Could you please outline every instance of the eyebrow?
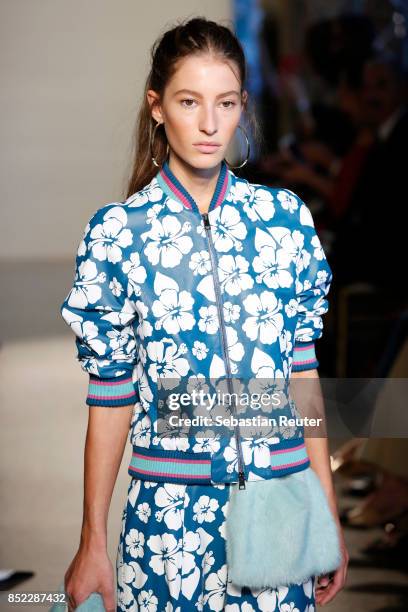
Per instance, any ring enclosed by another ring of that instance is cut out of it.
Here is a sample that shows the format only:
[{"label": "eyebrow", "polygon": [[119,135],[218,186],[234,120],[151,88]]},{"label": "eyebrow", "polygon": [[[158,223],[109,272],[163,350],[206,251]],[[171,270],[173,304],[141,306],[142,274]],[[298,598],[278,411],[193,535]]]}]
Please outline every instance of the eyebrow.
[{"label": "eyebrow", "polygon": [[[192,90],[186,89],[181,89],[174,93],[174,95],[176,95],[182,93],[187,93],[192,94],[198,97],[202,97],[200,93]],[[217,98],[223,97],[229,95],[235,95],[239,96],[239,92],[236,90],[231,90],[218,95]]]}]

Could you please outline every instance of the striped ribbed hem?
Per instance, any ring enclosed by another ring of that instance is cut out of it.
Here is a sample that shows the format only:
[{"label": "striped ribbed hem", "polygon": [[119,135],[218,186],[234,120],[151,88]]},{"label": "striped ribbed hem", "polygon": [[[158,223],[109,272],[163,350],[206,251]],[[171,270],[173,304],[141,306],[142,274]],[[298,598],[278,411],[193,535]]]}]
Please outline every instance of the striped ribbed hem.
[{"label": "striped ribbed hem", "polygon": [[303,437],[291,440],[284,440],[277,444],[275,449],[273,444],[270,449],[271,465],[273,471],[276,476],[281,476],[304,469],[310,466],[310,462]]},{"label": "striped ribbed hem", "polygon": [[293,356],[292,371],[300,371],[312,369],[316,368],[320,365],[316,357],[315,348],[315,342],[296,342],[294,347]]},{"label": "striped ribbed hem", "polygon": [[151,480],[161,482],[169,482],[191,484],[211,484],[211,454],[208,452],[192,453],[181,451],[171,451],[163,449],[147,449],[134,446],[131,461],[128,468],[128,472],[132,477],[147,480]]},{"label": "striped ribbed hem", "polygon": [[89,380],[88,391],[86,400],[86,404],[100,406],[123,406],[133,404],[137,401],[137,392],[132,381],[132,376],[129,372],[121,376],[110,378],[100,378],[90,374]]},{"label": "striped ribbed hem", "polygon": [[[187,208],[191,210],[195,210],[199,212],[199,207],[191,195],[170,169],[166,159],[156,176],[157,181],[162,189],[169,197],[177,199]],[[208,210],[211,210],[219,206],[224,200],[228,192],[231,185],[231,177],[225,160],[222,160],[219,174],[215,188]]]}]

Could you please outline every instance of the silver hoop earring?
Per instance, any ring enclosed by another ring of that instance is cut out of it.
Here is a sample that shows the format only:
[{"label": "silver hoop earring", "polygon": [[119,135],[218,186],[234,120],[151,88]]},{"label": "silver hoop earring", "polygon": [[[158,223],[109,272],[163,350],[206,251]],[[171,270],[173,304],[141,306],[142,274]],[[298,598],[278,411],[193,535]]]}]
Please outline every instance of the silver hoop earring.
[{"label": "silver hoop earring", "polygon": [[[160,168],[161,166],[157,161],[153,153],[153,144],[156,133],[157,128],[161,125],[164,125],[164,123],[157,122],[151,134],[150,140],[149,142],[149,146],[151,157],[153,163],[156,167]],[[166,153],[166,158],[168,157],[169,151],[169,145],[167,142]]]},{"label": "silver hoop earring", "polygon": [[250,155],[250,142],[247,134],[244,128],[240,125],[236,127],[240,128],[246,140],[247,150],[246,158],[245,159],[240,165],[232,166],[229,163],[225,157],[225,161],[229,167],[229,168],[233,169],[237,169],[242,167],[248,162]]}]

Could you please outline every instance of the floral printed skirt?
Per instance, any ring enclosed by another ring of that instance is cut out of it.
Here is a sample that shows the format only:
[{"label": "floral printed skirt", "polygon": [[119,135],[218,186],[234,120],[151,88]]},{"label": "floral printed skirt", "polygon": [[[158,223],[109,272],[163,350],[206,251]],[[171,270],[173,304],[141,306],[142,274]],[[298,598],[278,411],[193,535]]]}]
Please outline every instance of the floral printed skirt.
[{"label": "floral printed skirt", "polygon": [[229,501],[230,487],[236,484],[196,485],[152,482],[131,478],[122,518],[122,526],[116,560],[117,580],[117,611],[166,612],[205,611],[250,612],[254,611],[281,612],[315,612],[315,576],[310,577],[306,582],[275,588],[252,589],[233,584],[228,577],[225,540],[225,524]]}]

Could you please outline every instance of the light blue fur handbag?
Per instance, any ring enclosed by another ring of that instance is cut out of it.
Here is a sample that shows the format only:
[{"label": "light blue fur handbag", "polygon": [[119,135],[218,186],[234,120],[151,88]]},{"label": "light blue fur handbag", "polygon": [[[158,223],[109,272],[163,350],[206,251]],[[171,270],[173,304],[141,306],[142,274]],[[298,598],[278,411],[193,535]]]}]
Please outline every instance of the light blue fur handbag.
[{"label": "light blue fur handbag", "polygon": [[246,481],[246,489],[239,490],[237,486],[231,484],[229,504],[226,520],[226,549],[229,578],[237,585],[257,588],[285,586],[306,581],[310,576],[325,574],[338,568],[342,560],[339,537],[336,524],[320,481],[314,470],[310,466],[304,470],[284,476],[263,480]]}]

